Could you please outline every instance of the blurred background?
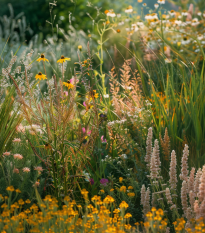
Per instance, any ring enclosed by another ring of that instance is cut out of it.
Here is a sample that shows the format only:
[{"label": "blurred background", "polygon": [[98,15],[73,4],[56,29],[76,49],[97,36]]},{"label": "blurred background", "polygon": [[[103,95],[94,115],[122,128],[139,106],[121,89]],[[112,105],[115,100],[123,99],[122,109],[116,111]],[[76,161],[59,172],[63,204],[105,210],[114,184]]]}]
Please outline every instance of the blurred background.
[{"label": "blurred background", "polygon": [[[82,29],[85,33],[89,33],[92,31],[93,23],[92,19],[96,20],[105,16],[101,14],[107,9],[113,9],[117,13],[121,13],[128,5],[132,5],[135,9],[140,14],[142,8],[142,4],[146,3],[148,7],[143,7],[144,13],[148,13],[149,9],[154,9],[154,4],[157,3],[157,0],[145,0],[140,3],[136,0],[114,0],[116,1],[105,0],[101,1],[97,0],[60,0],[56,1],[46,0],[0,0],[0,27],[0,34],[1,34],[6,22],[5,16],[17,19],[17,23],[22,26],[15,27],[17,32],[20,30],[26,29],[25,35],[20,40],[27,40],[27,43],[35,34],[40,34],[42,39],[44,39],[52,34],[52,27],[51,23],[53,23],[53,29],[55,33],[58,27],[62,28],[67,31],[70,23],[77,30]],[[166,3],[164,6],[167,10],[176,8],[173,3],[166,1]]]}]

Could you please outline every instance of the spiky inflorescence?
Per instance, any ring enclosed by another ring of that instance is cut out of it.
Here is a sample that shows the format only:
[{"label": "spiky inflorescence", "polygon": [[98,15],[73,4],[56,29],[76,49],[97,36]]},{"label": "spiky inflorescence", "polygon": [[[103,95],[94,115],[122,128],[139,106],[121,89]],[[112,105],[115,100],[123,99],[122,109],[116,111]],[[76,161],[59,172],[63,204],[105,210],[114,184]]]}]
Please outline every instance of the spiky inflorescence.
[{"label": "spiky inflorescence", "polygon": [[199,191],[197,195],[198,197],[199,202],[202,202],[205,198],[205,164],[202,169],[202,174],[200,178]]},{"label": "spiky inflorescence", "polygon": [[155,153],[156,163],[156,164],[158,168],[158,173],[159,173],[161,169],[160,170],[161,163],[160,158],[159,143],[157,139],[155,139],[154,143],[154,147],[156,151]]},{"label": "spiky inflorescence", "polygon": [[158,169],[159,171],[158,166],[156,160],[156,150],[154,146],[153,151],[151,157],[150,172],[151,179],[156,179],[158,176]]},{"label": "spiky inflorescence", "polygon": [[150,191],[148,186],[145,196],[145,198],[143,208],[144,217],[147,213],[148,211],[149,213],[150,209]]},{"label": "spiky inflorescence", "polygon": [[195,169],[196,168],[192,167],[189,178],[188,179],[188,194],[190,191],[194,191],[194,181]]},{"label": "spiky inflorescence", "polygon": [[205,198],[200,205],[199,210],[199,216],[203,218],[204,221],[205,217]]},{"label": "spiky inflorescence", "polygon": [[167,186],[165,193],[167,201],[168,204],[173,205],[172,199],[170,191],[170,190]]},{"label": "spiky inflorescence", "polygon": [[159,137],[161,145],[163,150],[163,154],[165,155],[165,160],[169,160],[170,148],[170,139],[168,135],[168,131],[166,126],[165,131],[164,137],[163,141],[160,133],[159,136]]},{"label": "spiky inflorescence", "polygon": [[165,233],[170,233],[170,227],[168,227],[167,226],[166,231]]},{"label": "spiky inflorescence", "polygon": [[191,206],[192,210],[193,213],[194,211],[194,207],[195,199],[195,195],[194,191],[191,190],[189,193],[189,202]]},{"label": "spiky inflorescence", "polygon": [[177,174],[176,167],[177,163],[176,158],[176,154],[174,150],[172,150],[171,157],[170,167],[169,176],[170,176],[169,183],[171,187],[172,190],[175,190],[177,186]]},{"label": "spiky inflorescence", "polygon": [[182,181],[184,181],[182,180],[188,181],[188,162],[187,164],[189,152],[188,147],[188,145],[185,145],[185,147],[183,151],[183,154],[181,162],[181,174],[179,176]]},{"label": "spiky inflorescence", "polygon": [[152,128],[151,126],[148,130],[148,134],[146,144],[147,145],[146,150],[145,162],[147,162],[147,165],[150,169],[150,165],[152,150],[152,139],[153,135]]},{"label": "spiky inflorescence", "polygon": [[199,201],[197,200],[195,200],[194,207],[194,211],[196,215],[196,219],[198,219],[200,214],[199,203]]},{"label": "spiky inflorescence", "polygon": [[145,206],[144,205],[145,196],[146,192],[146,188],[144,184],[143,183],[141,190],[141,205]]},{"label": "spiky inflorescence", "polygon": [[186,215],[187,207],[187,182],[184,180],[183,179],[181,190],[181,198],[182,208],[185,215]]},{"label": "spiky inflorescence", "polygon": [[194,191],[195,195],[197,195],[199,191],[200,178],[202,174],[202,171],[200,167],[197,171],[195,178],[194,185]]}]

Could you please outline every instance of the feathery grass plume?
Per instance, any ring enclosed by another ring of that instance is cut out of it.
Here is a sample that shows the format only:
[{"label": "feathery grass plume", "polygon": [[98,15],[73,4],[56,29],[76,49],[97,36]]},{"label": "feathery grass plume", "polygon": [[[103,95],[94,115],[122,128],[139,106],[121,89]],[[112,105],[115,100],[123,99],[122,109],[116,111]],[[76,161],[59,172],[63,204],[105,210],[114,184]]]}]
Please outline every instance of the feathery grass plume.
[{"label": "feathery grass plume", "polygon": [[167,203],[171,205],[173,205],[172,199],[170,191],[170,190],[167,186],[165,193],[167,199]]},{"label": "feathery grass plume", "polygon": [[168,131],[166,126],[165,131],[164,138],[163,140],[160,133],[159,136],[159,137],[161,145],[163,149],[163,153],[165,156],[165,160],[169,161],[167,160],[169,160],[170,148],[170,139],[168,135]]},{"label": "feathery grass plume", "polygon": [[147,147],[146,148],[145,162],[147,162],[147,167],[150,168],[151,157],[152,153],[152,139],[153,135],[152,128],[151,126],[148,130],[148,134],[146,142]]},{"label": "feathery grass plume", "polygon": [[188,156],[189,154],[188,145],[186,144],[183,151],[183,154],[181,162],[181,171],[180,176],[179,174],[180,180],[184,181],[182,180],[188,181]]},{"label": "feathery grass plume", "polygon": [[177,184],[177,174],[176,167],[177,163],[176,158],[176,154],[174,150],[172,150],[171,157],[170,167],[169,172],[170,180],[169,178],[169,183],[171,187],[171,190],[176,190]]},{"label": "feathery grass plume", "polygon": [[146,216],[147,212],[151,211],[150,210],[150,190],[148,186],[146,193],[145,192],[145,197],[143,206],[143,210],[144,218]]},{"label": "feathery grass plume", "polygon": [[188,194],[191,190],[194,191],[194,183],[195,169],[196,168],[192,167],[189,178],[188,179]]},{"label": "feathery grass plume", "polygon": [[141,190],[141,205],[145,206],[144,205],[145,197],[146,192],[146,188],[144,184],[143,183]]},{"label": "feathery grass plume", "polygon": [[197,171],[195,178],[194,185],[194,191],[196,197],[199,191],[200,177],[201,179],[202,171],[200,167]]},{"label": "feathery grass plume", "polygon": [[186,216],[187,206],[188,208],[187,199],[187,182],[184,180],[183,179],[181,190],[181,198],[182,208],[185,216]]}]

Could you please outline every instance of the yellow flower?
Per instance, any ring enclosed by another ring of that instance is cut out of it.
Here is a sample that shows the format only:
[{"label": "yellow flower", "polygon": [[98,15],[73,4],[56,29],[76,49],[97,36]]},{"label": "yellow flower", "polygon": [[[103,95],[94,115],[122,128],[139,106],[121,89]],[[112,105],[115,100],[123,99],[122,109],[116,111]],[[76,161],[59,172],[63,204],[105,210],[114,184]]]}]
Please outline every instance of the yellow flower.
[{"label": "yellow flower", "polygon": [[122,183],[123,179],[123,177],[119,177],[119,182]]},{"label": "yellow flower", "polygon": [[41,54],[41,57],[37,59],[38,62],[42,61],[46,61],[49,62],[49,60],[45,58],[44,54]]},{"label": "yellow flower", "polygon": [[82,45],[79,45],[78,48],[80,50],[82,50]]},{"label": "yellow flower", "polygon": [[121,208],[128,208],[130,206],[124,201],[123,200],[119,206]]},{"label": "yellow flower", "polygon": [[128,213],[123,217],[125,218],[129,218],[133,216],[129,213]]},{"label": "yellow flower", "polygon": [[18,189],[14,190],[18,193],[20,193],[22,192]]},{"label": "yellow flower", "polygon": [[133,187],[131,186],[129,186],[128,189],[133,189]]},{"label": "yellow flower", "polygon": [[94,98],[98,98],[98,93],[96,93],[96,90],[92,90],[91,92],[90,90],[90,95],[91,99]]},{"label": "yellow flower", "polygon": [[47,76],[41,73],[43,72],[39,72],[35,77],[37,81],[38,78],[39,80],[43,79],[43,80],[48,78],[45,77]]},{"label": "yellow flower", "polygon": [[56,62],[58,63],[62,63],[66,61],[66,60],[69,61],[72,59],[65,57],[62,55],[61,58]]},{"label": "yellow flower", "polygon": [[120,189],[121,192],[126,192],[126,186],[121,186]]},{"label": "yellow flower", "polygon": [[72,89],[74,86],[70,81],[69,79],[67,82],[63,82],[63,85],[67,87],[69,88],[67,89]]},{"label": "yellow flower", "polygon": [[8,191],[13,192],[15,190],[13,186],[10,186],[5,189]]},{"label": "yellow flower", "polygon": [[25,202],[25,203],[30,204],[31,202],[28,198]]}]

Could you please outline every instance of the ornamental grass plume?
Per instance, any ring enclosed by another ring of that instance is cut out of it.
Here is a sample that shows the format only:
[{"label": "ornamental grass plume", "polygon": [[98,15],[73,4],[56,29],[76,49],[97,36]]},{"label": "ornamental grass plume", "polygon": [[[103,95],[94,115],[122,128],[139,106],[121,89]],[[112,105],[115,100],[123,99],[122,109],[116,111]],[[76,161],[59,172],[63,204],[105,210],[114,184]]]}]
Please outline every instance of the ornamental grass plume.
[{"label": "ornamental grass plume", "polygon": [[176,158],[176,154],[174,150],[172,150],[171,157],[170,168],[169,172],[170,180],[169,178],[169,183],[171,187],[171,190],[175,190],[177,186],[177,174],[176,167],[177,163]]},{"label": "ornamental grass plume", "polygon": [[183,180],[188,181],[188,162],[187,164],[188,160],[189,151],[188,149],[188,145],[186,144],[183,151],[183,154],[181,162],[181,172],[179,176],[181,181],[182,180],[183,182]]},{"label": "ornamental grass plume", "polygon": [[153,135],[152,128],[151,126],[148,130],[148,134],[146,144],[147,145],[146,149],[145,162],[147,162],[147,166],[150,168],[151,157],[152,153],[152,139]]},{"label": "ornamental grass plume", "polygon": [[159,143],[157,139],[156,138],[154,142],[155,154],[156,163],[158,170],[158,174],[161,170],[160,167],[161,165],[160,156]]}]

